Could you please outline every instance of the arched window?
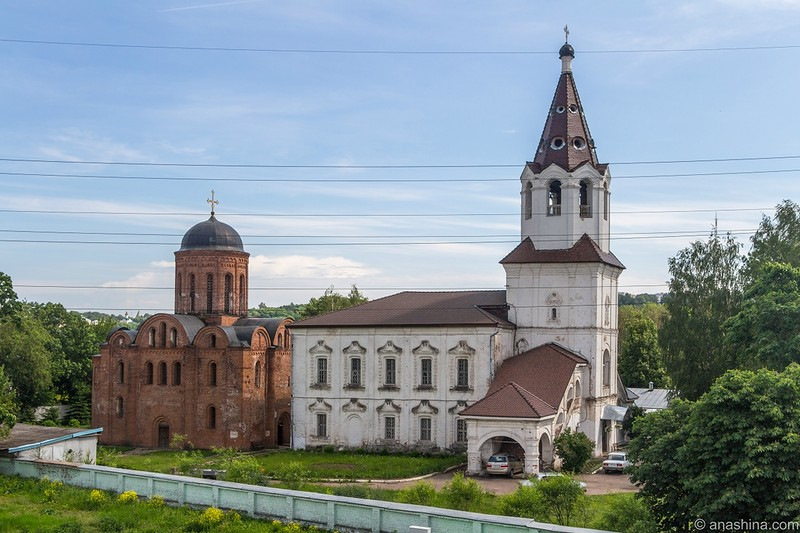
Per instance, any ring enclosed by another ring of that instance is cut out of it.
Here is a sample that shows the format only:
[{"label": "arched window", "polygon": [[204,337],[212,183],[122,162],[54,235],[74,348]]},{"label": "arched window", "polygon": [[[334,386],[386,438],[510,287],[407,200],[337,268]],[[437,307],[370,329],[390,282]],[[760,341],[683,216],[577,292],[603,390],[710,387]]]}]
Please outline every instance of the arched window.
[{"label": "arched window", "polygon": [[257,361],[255,367],[255,377],[254,381],[256,389],[261,387],[261,365],[260,361]]},{"label": "arched window", "polygon": [[206,312],[210,314],[213,312],[213,275],[208,273],[207,278],[206,297]]},{"label": "arched window", "polygon": [[166,323],[161,321],[159,330],[160,328],[159,336],[160,344],[162,347],[166,347],[167,340],[166,327]]},{"label": "arched window", "polygon": [[283,333],[279,333],[277,339],[276,346],[283,348]]},{"label": "arched window", "polygon": [[170,331],[170,335],[169,339],[170,347],[176,347],[177,343],[177,331],[175,328],[171,328]]},{"label": "arched window", "polygon": [[145,384],[149,385],[153,384],[154,378],[154,368],[152,362],[148,361],[145,365]]},{"label": "arched window", "polygon": [[211,334],[210,337],[210,347],[212,348],[216,348],[216,343],[217,339],[215,334]]},{"label": "arched window", "polygon": [[290,333],[287,331],[284,335],[283,344],[283,348],[287,349],[291,347],[290,337]]},{"label": "arched window", "polygon": [[533,186],[529,181],[525,187],[523,200],[524,204],[524,215],[525,219],[530,219],[532,216],[532,192]]},{"label": "arched window", "polygon": [[181,385],[181,362],[173,362],[173,370],[172,374],[173,376],[172,385]]},{"label": "arched window", "polygon": [[122,397],[118,397],[116,401],[116,416],[122,418],[124,415],[124,400]]},{"label": "arched window", "polygon": [[548,216],[561,216],[561,182],[557,180],[553,180],[549,185],[547,201],[548,201],[547,210]]},{"label": "arched window", "polygon": [[610,198],[607,184],[605,184],[604,187],[604,220],[608,220],[609,210],[609,204]]},{"label": "arched window", "polygon": [[124,384],[124,373],[125,375],[124,368],[124,362],[120,361],[117,366],[118,373],[117,374],[117,382],[120,384]]},{"label": "arched window", "polygon": [[196,302],[196,292],[195,275],[191,273],[190,278],[190,286],[189,290],[190,304],[190,312],[194,313],[196,309],[195,300]]},{"label": "arched window", "polygon": [[607,348],[603,354],[602,368],[603,376],[603,386],[610,386],[611,380],[611,367],[610,354]]},{"label": "arched window", "polygon": [[212,386],[217,386],[217,365],[215,362],[211,362],[208,367],[208,385],[214,387]]},{"label": "arched window", "polygon": [[176,280],[176,309],[178,309],[182,312],[185,312],[185,303],[183,299],[184,289],[182,285],[182,275],[177,273]]},{"label": "arched window", "polygon": [[213,406],[209,406],[207,410],[207,429],[216,429],[216,408]]},{"label": "arched window", "polygon": [[232,277],[230,274],[226,274],[224,280],[224,312],[229,315],[233,306]]},{"label": "arched window", "polygon": [[158,385],[167,385],[167,366],[165,362],[161,361],[158,366]]},{"label": "arched window", "polygon": [[558,318],[558,312],[557,308],[553,307],[550,311],[550,320],[552,321],[556,321]]},{"label": "arched window", "polygon": [[239,289],[238,310],[238,314],[245,314],[247,310],[246,286],[245,285],[245,276],[240,274],[239,281]]},{"label": "arched window", "polygon": [[148,332],[148,344],[151,348],[155,346],[155,339],[156,335],[155,328],[150,328]]},{"label": "arched window", "polygon": [[580,201],[579,212],[581,218],[592,218],[591,199],[591,184],[585,180],[580,181]]}]

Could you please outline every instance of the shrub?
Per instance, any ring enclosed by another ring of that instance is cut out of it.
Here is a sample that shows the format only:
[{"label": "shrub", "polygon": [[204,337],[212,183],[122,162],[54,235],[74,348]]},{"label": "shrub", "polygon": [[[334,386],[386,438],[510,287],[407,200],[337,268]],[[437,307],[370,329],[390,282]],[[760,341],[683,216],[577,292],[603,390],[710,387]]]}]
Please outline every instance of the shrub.
[{"label": "shrub", "polygon": [[147,502],[149,505],[155,508],[160,508],[165,506],[165,500],[161,495],[155,494],[150,497]]},{"label": "shrub", "polygon": [[512,493],[500,498],[498,504],[499,511],[503,515],[530,518],[541,521],[547,520],[550,514],[545,507],[541,492],[534,486],[522,486]]},{"label": "shrub", "polygon": [[99,506],[105,503],[108,499],[107,495],[101,490],[94,489],[90,492],[89,497],[89,501],[92,506]]},{"label": "shrub", "polygon": [[438,496],[436,490],[431,483],[423,481],[419,481],[408,488],[400,490],[396,495],[396,501],[404,503],[423,505],[433,505]]},{"label": "shrub", "polygon": [[228,481],[257,485],[263,484],[264,480],[264,475],[263,470],[256,459],[251,456],[241,456],[231,460],[227,466],[225,479]]},{"label": "shrub", "polygon": [[138,496],[135,491],[125,491],[118,496],[118,500],[123,503],[127,504],[134,503],[138,501]]},{"label": "shrub", "polygon": [[310,472],[303,468],[301,463],[292,461],[280,466],[275,473],[275,478],[291,489],[298,489],[303,482],[311,477]]},{"label": "shrub", "polygon": [[547,477],[534,483],[533,489],[539,493],[544,507],[550,515],[552,520],[561,525],[567,525],[571,523],[573,516],[584,510],[586,505],[586,497],[581,486],[568,475]]},{"label": "shrub", "polygon": [[601,513],[592,524],[593,528],[626,533],[658,533],[659,527],[643,500],[636,495],[628,494],[615,494],[609,496],[608,504],[603,509]]},{"label": "shrub", "polygon": [[586,463],[591,458],[594,447],[594,443],[583,432],[572,432],[569,428],[560,434],[554,441],[556,453],[562,460],[562,470],[573,473],[580,472]]},{"label": "shrub", "polygon": [[100,531],[111,533],[115,533],[125,531],[126,527],[125,523],[118,518],[114,516],[110,515],[105,515],[100,518],[99,523],[99,527]]},{"label": "shrub", "polygon": [[465,479],[464,474],[458,471],[453,477],[450,483],[446,484],[441,491],[441,495],[445,505],[449,508],[467,511],[480,511],[483,507],[488,495],[474,479]]}]

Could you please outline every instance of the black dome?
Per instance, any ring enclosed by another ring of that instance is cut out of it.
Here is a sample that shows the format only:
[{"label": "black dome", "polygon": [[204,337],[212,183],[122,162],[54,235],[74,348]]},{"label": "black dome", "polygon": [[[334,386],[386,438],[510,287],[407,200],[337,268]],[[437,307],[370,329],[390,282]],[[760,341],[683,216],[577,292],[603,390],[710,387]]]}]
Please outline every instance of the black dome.
[{"label": "black dome", "polygon": [[559,53],[559,57],[562,58],[566,56],[568,56],[574,58],[575,53],[574,49],[570,44],[566,43],[560,48]]},{"label": "black dome", "polygon": [[204,249],[225,250],[244,252],[243,244],[240,236],[236,230],[227,224],[217,221],[213,214],[208,220],[197,224],[188,230],[182,239],[180,251]]}]

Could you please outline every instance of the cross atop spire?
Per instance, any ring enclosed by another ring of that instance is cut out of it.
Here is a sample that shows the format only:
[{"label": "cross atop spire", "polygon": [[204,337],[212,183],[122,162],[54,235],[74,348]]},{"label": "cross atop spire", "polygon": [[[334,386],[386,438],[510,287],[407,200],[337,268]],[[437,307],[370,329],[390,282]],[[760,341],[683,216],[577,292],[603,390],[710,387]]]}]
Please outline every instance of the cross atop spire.
[{"label": "cross atop spire", "polygon": [[211,199],[207,199],[207,203],[211,204],[211,216],[213,217],[215,213],[215,205],[219,205],[219,201],[215,199],[215,192],[212,188],[211,195]]},{"label": "cross atop spire", "polygon": [[564,26],[565,38],[565,43],[568,43],[569,32],[568,25],[566,25]]}]

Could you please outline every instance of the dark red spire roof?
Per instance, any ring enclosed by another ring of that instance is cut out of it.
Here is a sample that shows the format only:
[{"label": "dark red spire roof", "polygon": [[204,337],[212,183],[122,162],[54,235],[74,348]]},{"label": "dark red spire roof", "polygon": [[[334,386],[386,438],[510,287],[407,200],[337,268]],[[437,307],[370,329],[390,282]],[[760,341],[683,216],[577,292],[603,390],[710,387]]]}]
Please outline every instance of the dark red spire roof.
[{"label": "dark red spire roof", "polygon": [[548,115],[537,152],[531,165],[534,170],[543,169],[551,164],[555,164],[569,172],[584,164],[589,163],[603,173],[606,166],[598,163],[593,141],[588,127],[570,66],[574,51],[571,46],[565,45],[560,50],[563,66],[562,71]]}]

